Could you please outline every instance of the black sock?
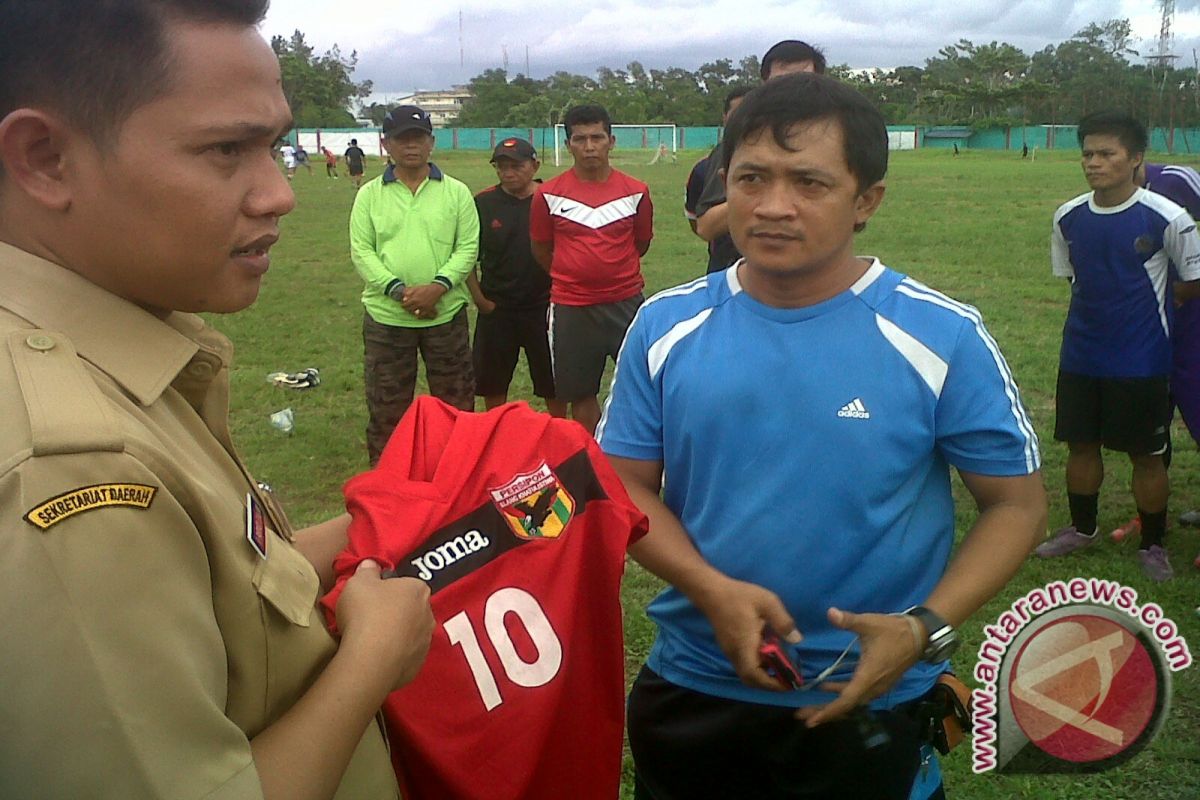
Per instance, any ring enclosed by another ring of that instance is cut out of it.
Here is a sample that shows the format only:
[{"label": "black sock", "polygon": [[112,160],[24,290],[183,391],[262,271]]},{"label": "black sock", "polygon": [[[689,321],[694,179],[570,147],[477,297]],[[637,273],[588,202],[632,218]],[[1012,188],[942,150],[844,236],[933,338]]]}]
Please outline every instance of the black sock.
[{"label": "black sock", "polygon": [[1138,509],[1142,527],[1140,549],[1144,550],[1154,545],[1162,546],[1165,536],[1165,529],[1167,513],[1165,509],[1160,512],[1148,512]]},{"label": "black sock", "polygon": [[1085,495],[1068,492],[1068,500],[1072,524],[1079,533],[1089,536],[1093,536],[1097,529],[1098,494]]}]

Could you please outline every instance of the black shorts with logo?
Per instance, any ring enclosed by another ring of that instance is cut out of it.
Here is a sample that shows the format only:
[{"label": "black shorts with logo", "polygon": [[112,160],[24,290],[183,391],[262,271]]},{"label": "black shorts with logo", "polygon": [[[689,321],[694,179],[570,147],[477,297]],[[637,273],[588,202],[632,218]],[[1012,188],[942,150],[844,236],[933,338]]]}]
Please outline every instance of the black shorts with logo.
[{"label": "black shorts with logo", "polygon": [[552,303],[550,317],[550,342],[555,385],[558,399],[570,403],[597,396],[608,358],[616,359],[627,330],[645,297],[640,293],[626,300],[583,306],[575,306]]},{"label": "black shorts with logo", "polygon": [[479,314],[476,323],[473,354],[477,396],[504,395],[509,389],[520,350],[524,349],[535,396],[545,399],[553,399],[555,395],[547,328],[548,305],[521,309],[497,308],[490,314]]},{"label": "black shorts with logo", "polygon": [[1077,443],[1100,443],[1106,448],[1134,455],[1158,454],[1166,452],[1171,411],[1168,376],[1144,378],[1100,378],[1059,371],[1056,390],[1056,418],[1054,436],[1056,440]]}]

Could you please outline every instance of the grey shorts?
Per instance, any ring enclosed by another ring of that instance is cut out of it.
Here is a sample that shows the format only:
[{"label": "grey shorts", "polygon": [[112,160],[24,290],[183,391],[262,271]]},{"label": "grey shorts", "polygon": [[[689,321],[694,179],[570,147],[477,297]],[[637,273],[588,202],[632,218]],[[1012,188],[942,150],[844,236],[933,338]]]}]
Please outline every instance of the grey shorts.
[{"label": "grey shorts", "polygon": [[549,333],[554,381],[557,399],[570,403],[598,396],[607,358],[616,358],[627,330],[644,298],[641,293],[622,301],[584,306],[571,306],[552,303],[550,307]]}]

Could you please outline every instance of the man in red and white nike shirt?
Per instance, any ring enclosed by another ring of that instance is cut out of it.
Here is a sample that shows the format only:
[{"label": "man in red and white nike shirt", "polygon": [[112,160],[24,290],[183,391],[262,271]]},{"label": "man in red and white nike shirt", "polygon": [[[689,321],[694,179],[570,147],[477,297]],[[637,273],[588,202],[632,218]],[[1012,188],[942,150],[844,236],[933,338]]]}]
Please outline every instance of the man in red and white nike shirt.
[{"label": "man in red and white nike shirt", "polygon": [[333,562],[339,581],[322,602],[331,622],[341,588],[363,560],[374,559],[388,576],[416,577],[429,583],[436,626],[428,656],[416,680],[388,697],[384,705],[394,765],[409,800],[612,800],[619,792],[623,726],[624,658],[619,588],[627,547],[645,534],[648,525],[591,437],[575,423],[537,413],[524,404],[508,404],[482,414],[464,413],[432,397],[420,397],[400,422],[375,469],[350,480],[344,489],[351,518],[348,548]]},{"label": "man in red and white nike shirt", "polygon": [[551,275],[550,341],[557,398],[570,404],[571,416],[593,434],[601,414],[597,396],[607,359],[616,357],[626,330],[643,300],[640,258],[649,248],[653,233],[653,210],[648,185],[611,167],[609,155],[616,142],[608,112],[598,104],[572,107],[564,117],[568,148],[574,158],[573,168],[539,186],[531,206],[530,235],[533,256]]}]

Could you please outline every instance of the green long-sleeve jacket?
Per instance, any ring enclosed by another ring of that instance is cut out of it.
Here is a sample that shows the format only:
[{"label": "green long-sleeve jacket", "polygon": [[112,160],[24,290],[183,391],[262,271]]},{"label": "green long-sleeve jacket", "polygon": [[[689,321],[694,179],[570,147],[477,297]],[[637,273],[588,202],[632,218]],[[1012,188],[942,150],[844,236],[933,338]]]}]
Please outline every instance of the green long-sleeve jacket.
[{"label": "green long-sleeve jacket", "polygon": [[[395,177],[391,167],[380,177],[365,184],[357,193],[350,219],[351,257],[357,271],[365,283],[361,301],[371,318],[382,324],[404,327],[427,327],[448,322],[470,299],[464,280],[476,263],[479,237],[479,223],[472,193],[464,183],[444,173],[431,162],[430,174],[415,193]],[[415,317],[385,293],[387,286],[397,277],[409,286],[431,283],[439,275],[453,285],[437,303],[437,316],[429,319]]]}]

